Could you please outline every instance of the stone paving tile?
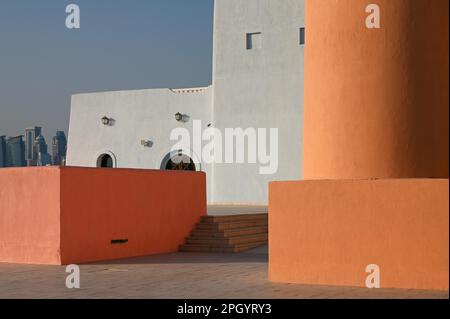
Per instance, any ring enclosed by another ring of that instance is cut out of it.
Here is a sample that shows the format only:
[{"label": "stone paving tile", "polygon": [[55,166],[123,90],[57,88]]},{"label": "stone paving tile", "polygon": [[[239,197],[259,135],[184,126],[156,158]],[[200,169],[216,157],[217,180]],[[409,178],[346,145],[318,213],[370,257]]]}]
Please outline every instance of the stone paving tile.
[{"label": "stone paving tile", "polygon": [[76,299],[81,298],[97,299],[102,298],[148,298],[193,299],[197,298],[238,299],[272,299],[276,298],[297,299],[375,299],[382,298],[449,299],[449,292],[402,290],[373,290],[345,287],[329,287],[271,283],[267,281],[267,246],[250,252],[239,254],[202,254],[180,253],[81,265],[81,289],[70,290],[65,287],[66,267],[0,264],[0,298],[14,299],[19,298],[31,298],[35,299],[52,298]]}]

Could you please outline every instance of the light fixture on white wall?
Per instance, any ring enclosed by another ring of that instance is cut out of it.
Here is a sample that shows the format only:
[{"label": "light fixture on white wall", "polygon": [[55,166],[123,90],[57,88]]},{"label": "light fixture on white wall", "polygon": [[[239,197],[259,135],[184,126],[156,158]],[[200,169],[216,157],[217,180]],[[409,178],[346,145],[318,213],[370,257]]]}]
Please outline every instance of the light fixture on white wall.
[{"label": "light fixture on white wall", "polygon": [[153,142],[152,141],[143,139],[142,141],[141,139],[141,145],[145,147],[151,147],[153,146]]},{"label": "light fixture on white wall", "polygon": [[182,114],[179,112],[175,114],[175,117],[176,121],[180,122],[183,121],[184,117],[183,114]]},{"label": "light fixture on white wall", "polygon": [[112,125],[114,121],[113,119],[106,116],[102,117],[101,121],[103,125],[108,126],[112,126]]}]

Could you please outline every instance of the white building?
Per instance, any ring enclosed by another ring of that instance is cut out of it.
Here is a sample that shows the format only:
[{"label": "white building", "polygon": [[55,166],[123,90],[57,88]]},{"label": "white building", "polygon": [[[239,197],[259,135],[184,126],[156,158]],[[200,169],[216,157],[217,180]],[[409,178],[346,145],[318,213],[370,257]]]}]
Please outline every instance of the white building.
[{"label": "white building", "polygon": [[[77,94],[72,97],[67,160],[67,165],[89,167],[111,165],[118,168],[165,169],[171,157],[171,150],[175,142],[170,140],[172,130],[181,126],[192,132],[194,120],[201,120],[203,130],[211,126],[225,132],[225,128],[278,128],[279,143],[278,148],[278,171],[272,175],[260,175],[260,164],[207,164],[202,161],[202,156],[191,150],[182,150],[186,154],[190,154],[194,161],[200,161],[194,168],[206,172],[208,187],[208,203],[216,204],[267,205],[268,181],[301,179],[303,103],[304,17],[304,0],[215,0],[214,25],[213,82],[210,87],[189,89],[156,89],[85,94]],[[182,122],[175,119],[177,113],[185,115]],[[104,116],[106,125],[101,121]]]}]

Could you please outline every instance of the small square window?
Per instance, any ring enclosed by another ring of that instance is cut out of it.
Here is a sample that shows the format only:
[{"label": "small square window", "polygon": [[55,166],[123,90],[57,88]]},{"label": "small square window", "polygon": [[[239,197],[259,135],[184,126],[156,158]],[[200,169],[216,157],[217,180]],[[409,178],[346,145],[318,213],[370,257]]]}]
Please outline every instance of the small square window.
[{"label": "small square window", "polygon": [[262,33],[260,32],[256,33],[247,33],[246,38],[246,44],[247,50],[257,49],[261,49],[262,47]]},{"label": "small square window", "polygon": [[305,29],[303,26],[301,29],[300,27],[299,38],[299,43],[300,45],[304,45],[305,43]]}]

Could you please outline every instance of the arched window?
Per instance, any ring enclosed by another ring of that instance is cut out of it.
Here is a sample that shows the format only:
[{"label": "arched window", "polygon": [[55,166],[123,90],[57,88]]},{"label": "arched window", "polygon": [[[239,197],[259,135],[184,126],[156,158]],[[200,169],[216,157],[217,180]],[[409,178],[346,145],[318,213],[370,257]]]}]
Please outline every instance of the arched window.
[{"label": "arched window", "polygon": [[111,155],[107,154],[103,154],[98,158],[97,163],[97,167],[102,168],[114,168],[114,161]]},{"label": "arched window", "polygon": [[192,171],[197,171],[197,168],[193,160],[188,156],[180,152],[176,153],[171,153],[166,156],[163,161],[161,169],[165,170],[169,170]]}]

